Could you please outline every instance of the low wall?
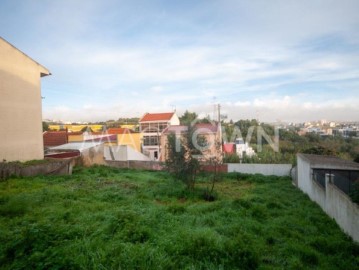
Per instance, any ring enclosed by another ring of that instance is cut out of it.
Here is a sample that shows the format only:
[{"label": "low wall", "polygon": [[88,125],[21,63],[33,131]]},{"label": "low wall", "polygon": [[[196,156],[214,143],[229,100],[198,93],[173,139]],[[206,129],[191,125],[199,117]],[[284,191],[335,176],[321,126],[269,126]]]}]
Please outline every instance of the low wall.
[{"label": "low wall", "polygon": [[164,168],[162,163],[154,161],[105,161],[106,165],[113,167],[120,168],[129,168],[136,169],[151,170],[160,171],[158,170],[163,170]]},{"label": "low wall", "polygon": [[0,163],[0,180],[5,180],[13,176],[22,176],[27,177],[41,175],[65,175],[72,174],[72,169],[75,164],[75,159],[63,159],[62,160],[56,159],[49,159],[43,163],[38,164],[30,165],[23,164],[19,162]]},{"label": "low wall", "polygon": [[324,210],[330,217],[334,218],[343,231],[352,237],[354,241],[359,242],[359,206],[352,202],[350,198],[333,184],[328,181],[326,183],[326,202]]},{"label": "low wall", "polygon": [[213,171],[217,170],[217,172],[223,173],[227,173],[228,171],[228,165],[226,164],[220,164],[222,165],[218,165],[217,168],[215,166],[211,165],[202,165],[201,168],[203,171],[208,172],[215,172]]},{"label": "low wall", "polygon": [[250,174],[260,174],[267,175],[286,176],[290,176],[290,173],[292,166],[291,164],[248,164],[228,163],[228,172],[234,172]]}]

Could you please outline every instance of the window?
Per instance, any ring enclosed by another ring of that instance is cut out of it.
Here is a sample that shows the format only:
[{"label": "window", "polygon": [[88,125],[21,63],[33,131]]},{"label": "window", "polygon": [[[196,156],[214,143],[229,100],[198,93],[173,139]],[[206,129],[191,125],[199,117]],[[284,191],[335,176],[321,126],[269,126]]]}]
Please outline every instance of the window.
[{"label": "window", "polygon": [[143,145],[146,146],[155,146],[159,145],[158,142],[158,136],[144,136],[143,139]]}]

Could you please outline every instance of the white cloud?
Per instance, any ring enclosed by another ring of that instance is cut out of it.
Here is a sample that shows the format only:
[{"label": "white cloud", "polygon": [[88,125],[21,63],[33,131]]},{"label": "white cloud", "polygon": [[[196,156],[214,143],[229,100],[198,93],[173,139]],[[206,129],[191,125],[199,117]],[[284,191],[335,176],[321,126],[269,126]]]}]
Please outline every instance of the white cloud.
[{"label": "white cloud", "polygon": [[127,1],[74,1],[23,4],[19,6],[20,13],[5,17],[5,9],[0,9],[0,22],[5,30],[13,29],[12,37],[23,42],[21,48],[50,69],[54,74],[43,83],[43,91],[46,95],[44,117],[91,120],[103,120],[124,115],[140,115],[147,111],[169,111],[174,105],[179,109],[193,108],[205,114],[212,110],[213,96],[233,118],[256,117],[257,112],[268,120],[285,118],[303,120],[327,114],[324,118],[337,117],[358,119],[358,98],[350,98],[358,92],[359,62],[358,1],[309,1],[230,1],[207,1],[201,4],[196,4],[190,9],[179,4],[174,7],[172,2],[158,4],[144,1],[137,2]]}]

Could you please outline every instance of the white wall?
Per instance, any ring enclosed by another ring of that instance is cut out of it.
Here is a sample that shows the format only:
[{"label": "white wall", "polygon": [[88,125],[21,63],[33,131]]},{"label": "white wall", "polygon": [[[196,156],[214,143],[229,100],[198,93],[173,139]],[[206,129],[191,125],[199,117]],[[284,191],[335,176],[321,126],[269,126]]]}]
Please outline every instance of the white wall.
[{"label": "white wall", "polygon": [[[135,150],[131,147],[126,145],[122,145],[118,146],[105,146],[104,152],[104,156],[105,160],[126,161],[131,160],[144,161],[148,161],[152,160],[150,158]],[[113,154],[114,159],[111,158]],[[112,155],[111,154],[111,150],[112,152]]]},{"label": "white wall", "polygon": [[289,164],[247,164],[229,163],[228,166],[228,172],[235,172],[253,174],[257,174],[255,173],[266,175],[286,176],[290,176],[290,171],[293,165]]},{"label": "white wall", "polygon": [[351,201],[349,197],[334,185],[329,182],[326,187],[326,211],[329,216],[335,219],[339,226],[356,241],[359,242],[359,206]]},{"label": "white wall", "polygon": [[355,241],[359,242],[359,207],[351,201],[349,197],[334,185],[329,182],[329,178],[326,176],[326,186],[324,189],[312,179],[312,169],[310,163],[299,156],[297,156],[297,171],[298,187],[323,209],[330,217],[335,219],[338,225],[342,228],[344,232],[351,236]]},{"label": "white wall", "polygon": [[24,54],[0,37],[0,133],[0,162],[4,159],[8,161],[13,161],[18,160],[23,161],[35,159],[40,159],[44,158],[42,128],[42,103],[40,87],[40,76],[45,74],[50,75],[49,71]]}]

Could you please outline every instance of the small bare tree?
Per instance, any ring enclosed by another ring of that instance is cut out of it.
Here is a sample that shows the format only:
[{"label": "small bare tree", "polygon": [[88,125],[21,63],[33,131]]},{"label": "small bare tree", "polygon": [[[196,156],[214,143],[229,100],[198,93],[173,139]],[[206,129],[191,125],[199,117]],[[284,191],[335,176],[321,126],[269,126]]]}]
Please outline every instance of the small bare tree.
[{"label": "small bare tree", "polygon": [[196,149],[192,141],[192,137],[194,128],[189,125],[188,130],[185,134],[180,134],[179,137],[172,133],[167,136],[167,149],[166,166],[169,172],[171,172],[176,178],[180,180],[186,184],[187,188],[193,191],[195,186],[196,177],[200,167],[199,161],[194,156],[199,153],[200,150]]}]

